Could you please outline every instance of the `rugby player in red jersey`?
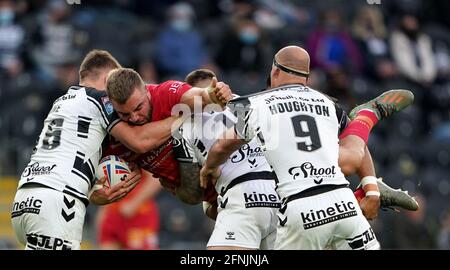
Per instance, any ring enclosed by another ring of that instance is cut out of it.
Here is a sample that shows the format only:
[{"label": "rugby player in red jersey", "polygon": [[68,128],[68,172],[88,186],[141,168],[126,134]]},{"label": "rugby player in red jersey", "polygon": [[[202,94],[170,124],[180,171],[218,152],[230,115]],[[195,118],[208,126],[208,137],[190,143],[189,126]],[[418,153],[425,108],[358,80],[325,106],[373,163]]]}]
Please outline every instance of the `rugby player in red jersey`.
[{"label": "rugby player in red jersey", "polygon": [[[183,104],[187,106],[189,115],[193,112],[196,99],[199,101],[200,109],[211,103],[210,92],[213,91],[218,102],[224,104],[232,98],[232,94],[228,85],[213,78],[211,85],[206,88],[193,87],[184,82],[170,80],[159,84],[144,84],[138,73],[131,69],[121,68],[111,72],[107,79],[107,93],[117,113],[122,120],[135,125],[139,125],[164,119],[171,116],[175,105]],[[170,139],[156,150],[144,153],[135,153],[119,143],[111,141],[108,152],[118,155],[127,160],[135,163],[143,169],[150,172],[161,181],[162,185],[173,193],[182,201],[189,204],[196,204],[202,201],[215,201],[215,193],[213,185],[204,191],[198,184],[180,182],[179,165],[173,154],[173,139]]]}]

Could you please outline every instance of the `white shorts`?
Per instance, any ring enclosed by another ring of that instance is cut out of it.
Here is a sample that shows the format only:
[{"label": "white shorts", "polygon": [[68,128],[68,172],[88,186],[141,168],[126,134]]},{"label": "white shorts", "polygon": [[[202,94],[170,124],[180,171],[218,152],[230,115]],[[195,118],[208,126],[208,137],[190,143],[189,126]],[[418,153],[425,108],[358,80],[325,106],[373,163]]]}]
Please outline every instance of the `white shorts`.
[{"label": "white shorts", "polygon": [[308,250],[327,249],[351,249],[355,250],[372,249],[379,249],[380,246],[370,225],[364,216],[352,192],[349,188],[339,188],[331,191],[308,197],[293,200],[281,206],[278,216],[280,221],[277,228],[277,234],[276,238],[275,249],[304,249]]},{"label": "white shorts", "polygon": [[19,241],[26,246],[25,249],[53,250],[76,249],[80,249],[80,245],[82,238],[83,226],[86,209],[85,205],[78,199],[67,194],[49,188],[41,187],[21,187],[17,192],[14,201],[11,213],[12,221],[12,226]]},{"label": "white shorts", "polygon": [[217,246],[227,246],[240,247],[252,249],[272,249],[275,241],[277,218],[276,214],[281,202],[275,190],[275,181],[267,180],[251,180],[237,185],[228,190],[222,197],[219,193],[218,200],[218,214],[214,229],[207,245],[208,247]]}]

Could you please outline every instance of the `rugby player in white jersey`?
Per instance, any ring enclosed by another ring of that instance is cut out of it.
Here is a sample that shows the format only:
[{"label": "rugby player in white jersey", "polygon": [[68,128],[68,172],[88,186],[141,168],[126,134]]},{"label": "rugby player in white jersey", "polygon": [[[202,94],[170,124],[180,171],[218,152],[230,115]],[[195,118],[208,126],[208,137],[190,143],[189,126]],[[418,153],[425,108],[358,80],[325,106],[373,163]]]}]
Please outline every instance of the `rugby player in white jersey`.
[{"label": "rugby player in white jersey", "polygon": [[[107,51],[94,50],[87,55],[80,66],[80,85],[70,87],[66,93],[55,101],[45,121],[44,126],[29,162],[21,176],[12,209],[12,225],[19,241],[29,249],[79,249],[82,238],[82,232],[86,208],[89,202],[89,194],[95,183],[95,173],[101,154],[101,144],[108,132],[135,152],[142,153],[153,149],[160,145],[170,137],[170,128],[176,117],[140,126],[131,126],[119,119],[106,95],[105,88],[106,77],[109,71],[121,66]],[[91,201],[97,204],[106,204],[122,198],[137,184],[141,175],[136,169],[126,180],[110,189],[101,189],[92,193]]]},{"label": "rugby player in white jersey", "polygon": [[[275,55],[271,73],[271,90],[233,100],[230,107],[238,114],[239,120],[234,129],[227,134],[228,139],[219,139],[211,149],[205,164],[200,174],[202,187],[210,181],[215,182],[220,175],[220,165],[224,163],[231,154],[245,143],[256,137],[261,143],[268,162],[272,165],[277,177],[277,191],[282,200],[282,206],[278,213],[279,221],[276,238],[275,249],[322,249],[327,248],[350,249],[379,249],[379,244],[348,185],[343,172],[356,172],[362,163],[370,130],[378,121],[411,104],[413,100],[412,92],[404,90],[390,91],[371,101],[356,108],[350,113],[351,121],[340,137],[338,135],[342,117],[336,117],[337,108],[333,101],[321,93],[305,86],[309,72],[309,54],[300,47],[289,46],[282,49]],[[362,184],[366,197],[361,201],[361,205],[378,211],[379,201],[379,193],[376,178],[363,178]]]},{"label": "rugby player in white jersey", "polygon": [[[205,213],[210,217],[216,220],[214,229],[207,245],[208,250],[218,249],[223,250],[273,249],[276,233],[277,218],[276,213],[281,203],[275,189],[274,175],[262,152],[259,142],[255,139],[238,149],[222,167],[222,174],[215,186],[218,197],[216,201],[216,207],[208,207],[211,205],[204,200]],[[178,133],[174,134],[174,153],[179,163],[181,183],[188,186],[198,186],[200,166],[203,165],[209,150],[217,139],[228,129],[233,127],[237,119],[228,109],[223,112],[206,112],[194,114],[186,119],[181,126]],[[198,87],[208,87],[215,74],[208,70],[197,70],[190,73],[185,80],[188,84]]]},{"label": "rugby player in white jersey", "polygon": [[[272,248],[274,243],[275,235],[268,233],[274,230],[278,219],[274,218],[275,208],[279,205],[278,196],[273,196],[275,192],[275,179],[271,169],[264,157],[260,144],[254,139],[249,143],[244,145],[232,154],[225,164],[221,166],[221,174],[216,184],[216,190],[219,195],[217,203],[211,205],[207,202],[203,201],[205,213],[216,221],[215,228],[207,245],[209,249],[245,249]],[[234,125],[236,120],[235,116],[227,110],[223,113],[211,113],[207,112],[196,114],[191,118],[185,120],[181,127],[175,150],[175,154],[179,163],[181,181],[187,186],[193,186],[199,180],[199,166],[203,165],[209,150],[217,139],[221,137],[226,130]],[[207,87],[215,75],[211,70],[201,69],[190,73],[185,80],[190,85],[200,87]],[[358,171],[361,178],[375,175],[374,167],[369,153],[367,151],[364,164]],[[383,194],[392,201],[398,201],[398,196],[406,196],[401,191],[389,194]],[[371,219],[376,216],[371,211],[367,211]],[[195,196],[194,191],[191,196]]]}]

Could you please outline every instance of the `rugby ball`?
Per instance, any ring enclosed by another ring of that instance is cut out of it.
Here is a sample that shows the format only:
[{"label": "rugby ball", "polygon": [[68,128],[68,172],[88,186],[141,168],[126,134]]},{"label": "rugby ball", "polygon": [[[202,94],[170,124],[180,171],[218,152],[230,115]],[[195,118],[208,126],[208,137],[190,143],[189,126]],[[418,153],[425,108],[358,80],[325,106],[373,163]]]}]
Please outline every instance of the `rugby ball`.
[{"label": "rugby ball", "polygon": [[131,171],[128,165],[124,160],[117,156],[113,155],[109,155],[102,158],[99,162],[99,164],[97,169],[96,174],[97,179],[104,177],[106,178],[103,186],[109,188],[119,183],[125,179],[127,175],[129,175]]}]

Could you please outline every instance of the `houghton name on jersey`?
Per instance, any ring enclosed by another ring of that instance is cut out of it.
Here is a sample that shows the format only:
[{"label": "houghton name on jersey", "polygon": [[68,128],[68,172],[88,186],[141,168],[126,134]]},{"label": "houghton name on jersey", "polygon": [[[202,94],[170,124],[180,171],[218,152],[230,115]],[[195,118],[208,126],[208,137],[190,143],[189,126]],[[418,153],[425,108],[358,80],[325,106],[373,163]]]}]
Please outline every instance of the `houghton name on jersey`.
[{"label": "houghton name on jersey", "polygon": [[[218,138],[221,138],[226,130],[233,127],[237,120],[235,116],[229,111],[222,112],[194,114],[192,119],[186,119],[180,129],[180,134],[183,139],[176,139],[174,145],[175,151],[177,158],[180,162],[193,162],[202,165],[205,163],[208,152],[214,144]],[[229,185],[231,181],[245,174],[256,172],[265,173],[265,177],[269,180],[274,180],[272,170],[266,160],[260,145],[256,139],[244,145],[232,154],[226,163],[221,166],[222,173],[216,185],[216,191],[220,194]]]},{"label": "houghton name on jersey", "polygon": [[91,88],[76,86],[71,86],[67,93],[56,100],[53,104],[52,108],[44,122],[44,126],[34,150],[29,163],[22,173],[18,188],[20,188],[28,183],[37,183],[71,195],[80,199],[86,204],[88,200],[87,195],[94,185],[95,173],[101,154],[101,145],[106,135],[120,120],[114,110],[105,92]]},{"label": "houghton name on jersey", "polygon": [[256,137],[261,143],[267,160],[272,166],[277,176],[277,192],[283,198],[320,185],[337,185],[348,184],[338,164],[339,145],[337,136],[344,121],[343,113],[330,98],[315,90],[301,85],[288,85],[252,95],[238,98],[230,102],[230,107],[238,116],[239,120],[235,128],[239,137],[248,141]]}]

